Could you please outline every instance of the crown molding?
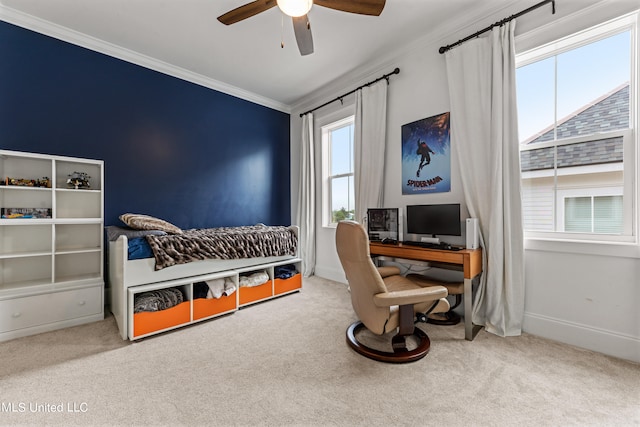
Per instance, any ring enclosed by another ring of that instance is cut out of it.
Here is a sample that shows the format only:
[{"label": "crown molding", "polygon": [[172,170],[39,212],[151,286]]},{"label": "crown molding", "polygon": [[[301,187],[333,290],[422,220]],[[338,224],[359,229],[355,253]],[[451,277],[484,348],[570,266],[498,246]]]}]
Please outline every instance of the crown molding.
[{"label": "crown molding", "polygon": [[286,113],[291,113],[290,106],[225,83],[131,50],[53,23],[0,4],[0,20],[50,37],[128,62],[220,92],[257,104]]}]

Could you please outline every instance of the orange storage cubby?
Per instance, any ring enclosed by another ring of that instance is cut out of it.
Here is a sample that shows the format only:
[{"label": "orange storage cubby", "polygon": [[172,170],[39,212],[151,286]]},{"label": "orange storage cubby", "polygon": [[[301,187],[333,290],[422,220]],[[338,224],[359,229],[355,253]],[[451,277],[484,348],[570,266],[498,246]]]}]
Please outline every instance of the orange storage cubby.
[{"label": "orange storage cubby", "polygon": [[246,304],[268,298],[272,296],[272,287],[271,280],[261,285],[250,287],[239,287],[239,297],[240,305]]},{"label": "orange storage cubby", "polygon": [[193,299],[193,320],[197,320],[232,311],[237,309],[236,294],[234,293],[228,296],[223,296],[219,298],[212,298],[208,299],[204,298]]},{"label": "orange storage cubby", "polygon": [[301,274],[299,273],[287,279],[280,279],[278,278],[274,279],[274,294],[276,295],[300,289],[302,287],[302,283]]},{"label": "orange storage cubby", "polygon": [[146,312],[134,313],[133,318],[133,332],[135,337],[185,324],[191,321],[190,301],[185,302],[165,310],[153,312]]}]

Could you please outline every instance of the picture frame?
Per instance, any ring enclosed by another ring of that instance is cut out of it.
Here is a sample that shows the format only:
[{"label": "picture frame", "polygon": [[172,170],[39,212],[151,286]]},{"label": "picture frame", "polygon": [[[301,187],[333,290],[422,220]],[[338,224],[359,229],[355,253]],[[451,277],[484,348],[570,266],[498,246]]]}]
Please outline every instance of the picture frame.
[{"label": "picture frame", "polygon": [[440,114],[403,125],[401,130],[402,134],[401,142],[402,146],[402,194],[406,195],[451,192],[451,154],[450,131],[450,112]]}]

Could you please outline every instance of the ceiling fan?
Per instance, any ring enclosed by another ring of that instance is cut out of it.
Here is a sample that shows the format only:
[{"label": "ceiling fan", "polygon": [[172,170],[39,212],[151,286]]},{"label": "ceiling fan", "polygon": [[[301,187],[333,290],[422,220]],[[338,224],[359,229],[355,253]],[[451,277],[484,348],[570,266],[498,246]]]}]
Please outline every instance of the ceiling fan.
[{"label": "ceiling fan", "polygon": [[379,16],[384,8],[386,0],[256,0],[225,13],[217,18],[223,24],[230,25],[253,16],[277,6],[287,15],[292,17],[295,36],[301,55],[307,55],[313,53],[313,41],[309,19],[307,14],[314,4],[341,11],[358,14]]}]

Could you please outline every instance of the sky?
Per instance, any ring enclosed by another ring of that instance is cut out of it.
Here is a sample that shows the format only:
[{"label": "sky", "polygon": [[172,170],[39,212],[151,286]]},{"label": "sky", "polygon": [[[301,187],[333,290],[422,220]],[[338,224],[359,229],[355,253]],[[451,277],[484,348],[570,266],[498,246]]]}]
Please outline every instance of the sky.
[{"label": "sky", "polygon": [[[560,120],[630,80],[630,45],[631,33],[627,31],[584,46],[577,49],[518,68],[516,76],[520,142],[526,140],[554,123],[554,115]],[[557,74],[557,113],[555,108],[554,81]]]}]

